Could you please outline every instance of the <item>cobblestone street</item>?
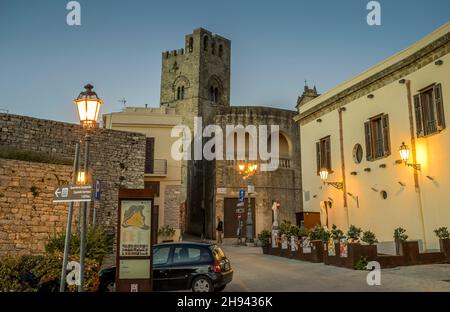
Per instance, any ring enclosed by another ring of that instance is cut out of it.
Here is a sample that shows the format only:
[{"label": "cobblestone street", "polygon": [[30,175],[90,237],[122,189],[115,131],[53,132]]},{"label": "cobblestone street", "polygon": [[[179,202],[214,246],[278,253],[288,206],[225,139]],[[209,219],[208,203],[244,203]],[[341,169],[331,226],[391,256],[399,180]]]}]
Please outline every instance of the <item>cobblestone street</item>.
[{"label": "cobblestone street", "polygon": [[350,270],[322,264],[316,264],[262,254],[261,248],[241,247],[225,245],[222,247],[232,264],[234,271],[233,282],[226,287],[225,292],[235,291],[240,292],[265,292],[269,291],[286,292],[294,292],[323,291],[327,292],[340,291],[386,291],[390,292],[411,291],[442,291],[446,292],[450,291],[450,264],[415,266],[381,270],[381,286],[368,286],[366,282],[367,272]]}]

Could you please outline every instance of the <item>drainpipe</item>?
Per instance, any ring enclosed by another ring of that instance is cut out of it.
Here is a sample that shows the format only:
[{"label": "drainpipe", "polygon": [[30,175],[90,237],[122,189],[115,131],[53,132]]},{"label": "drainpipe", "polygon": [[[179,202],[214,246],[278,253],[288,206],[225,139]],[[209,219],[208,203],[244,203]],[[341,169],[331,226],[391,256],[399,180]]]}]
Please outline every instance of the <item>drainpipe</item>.
[{"label": "drainpipe", "polygon": [[[417,163],[416,143],[414,127],[413,112],[412,98],[411,87],[411,81],[407,79],[405,83],[407,91],[408,108],[409,118],[410,137],[411,145],[411,151],[413,163]],[[423,238],[423,246],[424,250],[427,250],[427,246],[425,226],[423,208],[421,190],[419,183],[418,170],[414,168],[413,173],[415,188],[419,209],[419,214],[422,228]]]},{"label": "drainpipe", "polygon": [[342,112],[345,111],[345,108],[340,108],[338,109],[339,121],[339,137],[340,143],[341,165],[341,170],[342,178],[343,190],[342,188],[343,194],[343,198],[344,208],[346,215],[347,225],[347,229],[350,225],[349,212],[347,198],[346,185],[345,164],[344,149],[344,145],[343,140],[344,142],[343,131],[343,125]]}]

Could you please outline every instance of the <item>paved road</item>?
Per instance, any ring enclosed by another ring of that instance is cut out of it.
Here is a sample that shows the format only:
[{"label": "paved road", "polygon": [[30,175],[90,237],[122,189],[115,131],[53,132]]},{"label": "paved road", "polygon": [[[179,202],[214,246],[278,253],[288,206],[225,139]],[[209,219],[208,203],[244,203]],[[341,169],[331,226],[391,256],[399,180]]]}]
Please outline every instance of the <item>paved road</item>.
[{"label": "paved road", "polygon": [[261,248],[242,247],[225,245],[222,247],[232,264],[234,271],[234,280],[226,287],[225,291],[247,292],[258,291],[262,292],[273,291],[281,292],[336,291],[443,291],[450,292],[450,264],[417,266],[382,270],[381,277],[382,286],[368,286],[366,282],[367,272],[357,271],[320,264],[316,264],[262,254]]}]

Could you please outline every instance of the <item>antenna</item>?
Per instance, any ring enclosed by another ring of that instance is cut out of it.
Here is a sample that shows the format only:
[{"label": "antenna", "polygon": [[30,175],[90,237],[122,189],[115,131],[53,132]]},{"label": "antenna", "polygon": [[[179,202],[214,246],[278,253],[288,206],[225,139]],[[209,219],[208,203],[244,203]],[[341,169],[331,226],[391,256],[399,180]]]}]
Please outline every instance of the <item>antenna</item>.
[{"label": "antenna", "polygon": [[124,97],[120,100],[117,101],[122,103],[124,107],[126,107],[127,99],[126,101],[125,97]]}]

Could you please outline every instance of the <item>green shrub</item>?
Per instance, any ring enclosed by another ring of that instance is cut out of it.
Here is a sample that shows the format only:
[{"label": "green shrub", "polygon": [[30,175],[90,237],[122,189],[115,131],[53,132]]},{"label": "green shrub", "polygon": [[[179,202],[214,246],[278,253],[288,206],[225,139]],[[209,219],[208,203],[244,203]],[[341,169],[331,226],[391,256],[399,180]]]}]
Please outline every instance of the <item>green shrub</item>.
[{"label": "green shrub", "polygon": [[309,236],[310,240],[317,240],[328,241],[330,237],[330,234],[326,229],[319,225],[317,225],[309,232]]},{"label": "green shrub", "polygon": [[406,230],[400,227],[394,230],[394,239],[397,241],[406,241],[408,239],[408,235],[404,234],[406,233]]},{"label": "green shrub", "polygon": [[292,235],[292,224],[291,222],[287,220],[283,220],[279,226],[279,236],[285,235],[289,237],[290,236]]},{"label": "green shrub", "polygon": [[355,265],[355,269],[357,270],[368,271],[367,267],[368,263],[367,257],[360,257],[360,258],[356,264]]},{"label": "green shrub", "polygon": [[345,238],[344,232],[342,230],[338,229],[336,225],[334,223],[332,226],[331,234],[331,238],[336,241],[336,240],[339,241],[344,238]]},{"label": "green shrub", "polygon": [[269,246],[269,244],[271,236],[271,232],[267,230],[263,230],[259,235],[258,233],[258,240],[261,241],[263,247],[268,246]]},{"label": "green shrub", "polygon": [[442,227],[435,230],[434,231],[434,232],[439,239],[448,239],[450,238],[450,234],[447,227]]},{"label": "green shrub", "polygon": [[301,228],[300,226],[297,234],[298,237],[308,237],[309,235],[309,230],[302,226]]},{"label": "green shrub", "polygon": [[362,236],[362,241],[370,245],[372,245],[376,243],[378,243],[378,241],[375,234],[373,232],[369,231],[365,231]]},{"label": "green shrub", "polygon": [[357,242],[361,239],[360,238],[362,232],[362,229],[357,227],[353,225],[351,225],[347,233],[347,237],[353,242]]},{"label": "green shrub", "polygon": [[[112,253],[113,240],[113,236],[108,234],[106,231],[101,228],[96,227],[94,228],[88,228],[86,235],[86,258],[93,260],[101,264],[105,255]],[[46,253],[64,253],[65,233],[52,236],[45,247]],[[80,246],[81,236],[78,232],[71,235],[70,254],[77,255],[80,253]]]},{"label": "green shrub", "polygon": [[173,237],[175,234],[175,229],[172,227],[168,225],[167,225],[163,227],[162,227],[158,230],[158,234],[159,236],[168,237]]}]

